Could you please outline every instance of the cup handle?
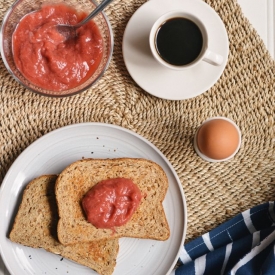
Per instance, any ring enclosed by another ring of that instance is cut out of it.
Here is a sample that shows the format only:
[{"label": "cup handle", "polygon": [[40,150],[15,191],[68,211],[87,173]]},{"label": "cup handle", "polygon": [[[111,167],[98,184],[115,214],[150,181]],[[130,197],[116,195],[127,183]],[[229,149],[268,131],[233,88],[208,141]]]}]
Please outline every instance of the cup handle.
[{"label": "cup handle", "polygon": [[224,59],[223,56],[220,55],[213,52],[209,50],[206,50],[205,54],[203,58],[203,62],[204,61],[211,64],[216,66],[221,65]]}]

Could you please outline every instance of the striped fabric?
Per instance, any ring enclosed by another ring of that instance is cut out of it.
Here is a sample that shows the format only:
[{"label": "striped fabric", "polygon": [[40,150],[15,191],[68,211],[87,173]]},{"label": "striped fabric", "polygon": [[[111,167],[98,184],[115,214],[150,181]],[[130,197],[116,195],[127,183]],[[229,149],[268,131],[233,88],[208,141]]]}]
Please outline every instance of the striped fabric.
[{"label": "striped fabric", "polygon": [[179,261],[181,265],[170,275],[222,275],[224,274],[229,275],[261,275],[275,275],[275,206],[274,202],[269,202],[255,207],[239,214],[232,219],[200,237],[186,244],[181,252]]}]

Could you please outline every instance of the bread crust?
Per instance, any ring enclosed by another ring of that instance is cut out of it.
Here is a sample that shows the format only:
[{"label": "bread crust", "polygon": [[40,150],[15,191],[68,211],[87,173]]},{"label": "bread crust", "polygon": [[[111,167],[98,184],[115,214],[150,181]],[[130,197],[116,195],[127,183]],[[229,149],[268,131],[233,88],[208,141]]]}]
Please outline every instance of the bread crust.
[{"label": "bread crust", "polygon": [[53,253],[62,255],[64,257],[91,268],[100,274],[105,275],[110,275],[113,273],[116,263],[116,259],[119,249],[119,243],[118,239],[108,240],[109,241],[103,240],[76,244],[67,246],[61,244],[57,237],[57,227],[58,217],[55,193],[55,182],[58,176],[54,175],[44,175],[35,179],[28,184],[24,191],[22,200],[11,231],[9,237],[11,241],[35,248],[43,248],[48,251]]},{"label": "bread crust", "polygon": [[[77,161],[65,168],[56,181],[56,186],[55,191],[57,200],[59,216],[58,229],[58,237],[60,242],[66,245],[102,239],[110,239],[122,237],[129,237],[160,240],[163,241],[168,239],[170,235],[170,231],[162,203],[168,190],[168,179],[164,171],[159,165],[152,161],[140,158],[116,158],[114,159],[85,159]],[[98,229],[87,221],[81,206],[81,201],[86,192],[99,182],[111,178],[119,178],[117,177],[129,178],[138,186],[143,196],[140,205],[129,221],[124,225],[115,228],[115,230],[109,229]]]}]

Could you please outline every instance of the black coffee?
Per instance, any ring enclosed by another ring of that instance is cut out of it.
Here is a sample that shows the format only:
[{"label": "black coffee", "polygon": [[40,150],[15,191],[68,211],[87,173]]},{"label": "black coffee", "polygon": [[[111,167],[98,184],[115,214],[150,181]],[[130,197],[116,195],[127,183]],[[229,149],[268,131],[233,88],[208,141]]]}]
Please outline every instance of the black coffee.
[{"label": "black coffee", "polygon": [[162,59],[169,63],[173,65],[180,66],[186,65],[194,61],[200,54],[202,49],[203,43],[203,39],[202,34],[199,28],[195,23],[188,19],[180,17],[176,17],[168,20],[161,25],[157,33],[156,38],[156,47],[158,52]]}]

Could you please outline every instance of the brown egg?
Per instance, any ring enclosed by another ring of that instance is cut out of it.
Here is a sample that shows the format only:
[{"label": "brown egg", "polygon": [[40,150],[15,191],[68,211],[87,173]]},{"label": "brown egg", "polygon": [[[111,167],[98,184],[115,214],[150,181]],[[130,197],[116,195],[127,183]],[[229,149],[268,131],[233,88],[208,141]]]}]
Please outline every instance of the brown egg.
[{"label": "brown egg", "polygon": [[197,145],[200,152],[209,158],[213,159],[218,160],[224,159],[229,157],[235,152],[238,147],[239,143],[239,136],[238,131],[233,124],[226,120],[217,118],[217,119],[210,120],[204,123],[199,129],[197,133]]}]

